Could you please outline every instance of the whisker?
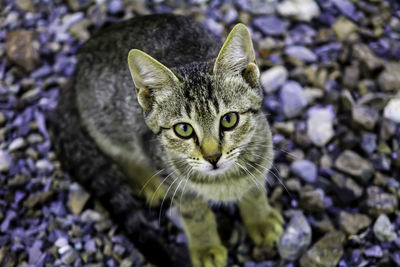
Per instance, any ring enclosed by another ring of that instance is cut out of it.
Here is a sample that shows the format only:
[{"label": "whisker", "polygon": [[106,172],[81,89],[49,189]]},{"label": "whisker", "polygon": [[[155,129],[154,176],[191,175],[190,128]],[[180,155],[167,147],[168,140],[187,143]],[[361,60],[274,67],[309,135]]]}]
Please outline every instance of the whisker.
[{"label": "whisker", "polygon": [[[175,196],[175,195],[179,188],[181,184],[184,180],[183,178],[179,183],[174,192],[171,199],[170,203],[170,207],[172,206],[173,200]],[[171,212],[171,208],[170,211],[170,217],[172,213]]]},{"label": "whisker", "polygon": [[174,179],[174,180],[169,186],[163,198],[160,208],[158,221],[159,223],[160,226],[161,224],[161,215],[163,207],[164,202],[168,195],[169,190],[171,189],[173,185],[179,178],[179,176]]},{"label": "whisker", "polygon": [[249,177],[255,184],[260,191],[265,192],[266,192],[265,186],[264,188],[261,184],[260,185],[256,178],[246,167],[242,165],[237,162],[234,162],[247,173],[250,174],[250,177]]},{"label": "whisker", "polygon": [[157,192],[165,181],[174,173],[177,171],[175,169],[174,171],[167,175],[158,186],[154,192],[151,199],[149,206],[149,211],[150,211],[152,204],[152,203]]},{"label": "whisker", "polygon": [[166,169],[164,168],[160,170],[151,176],[148,180],[142,187],[139,193],[139,195],[142,193],[145,188],[154,177]]},{"label": "whisker", "polygon": [[186,177],[186,180],[181,194],[179,203],[179,207],[181,207],[182,197],[185,191],[187,183],[193,170],[193,168],[191,168],[188,173]]}]

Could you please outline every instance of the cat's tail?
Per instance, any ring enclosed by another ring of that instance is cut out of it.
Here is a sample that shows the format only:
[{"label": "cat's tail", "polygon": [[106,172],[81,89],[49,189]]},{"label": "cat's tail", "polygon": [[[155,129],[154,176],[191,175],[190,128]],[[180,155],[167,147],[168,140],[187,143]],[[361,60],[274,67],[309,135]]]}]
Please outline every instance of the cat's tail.
[{"label": "cat's tail", "polygon": [[135,197],[131,189],[124,181],[124,176],[97,147],[81,124],[78,111],[75,104],[75,94],[71,82],[65,87],[60,90],[59,102],[57,108],[54,113],[49,116],[47,121],[51,135],[52,144],[64,169],[75,179],[76,179],[90,192],[101,201],[104,206],[110,211],[111,215],[115,222],[122,226],[126,234],[133,242],[146,259],[158,266],[188,266],[186,247],[168,244],[166,240],[163,240],[158,230],[153,227],[149,222],[149,215],[142,201]]}]

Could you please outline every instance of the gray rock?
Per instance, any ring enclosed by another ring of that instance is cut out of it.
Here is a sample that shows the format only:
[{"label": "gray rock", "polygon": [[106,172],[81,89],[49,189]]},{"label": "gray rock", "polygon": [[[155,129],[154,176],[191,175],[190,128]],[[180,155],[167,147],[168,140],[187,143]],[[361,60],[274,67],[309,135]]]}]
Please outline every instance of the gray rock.
[{"label": "gray rock", "polygon": [[281,16],[293,18],[300,21],[310,21],[314,18],[319,16],[320,12],[320,10],[318,4],[313,0],[286,0],[278,4],[277,9],[278,12]]},{"label": "gray rock", "polygon": [[298,176],[308,183],[312,183],[316,182],[317,178],[317,168],[314,163],[308,160],[298,160],[294,162],[293,162],[291,166],[291,171]]},{"label": "gray rock", "polygon": [[67,3],[70,8],[75,11],[78,11],[86,8],[90,5],[91,1],[92,0],[67,0]]},{"label": "gray rock", "polygon": [[356,88],[358,82],[360,77],[360,70],[358,64],[353,64],[351,65],[346,67],[344,72],[343,83],[344,86],[350,89]]},{"label": "gray rock", "polygon": [[339,215],[339,222],[341,229],[343,229],[347,234],[351,234],[352,235],[356,234],[361,230],[368,227],[371,223],[371,221],[368,216],[367,216],[363,214],[353,214],[342,211]]},{"label": "gray rock", "polygon": [[306,218],[301,211],[294,214],[281,237],[280,241],[278,245],[278,250],[280,255],[283,259],[293,261],[297,259],[307,249],[311,242],[312,233],[311,228]]},{"label": "gray rock", "polygon": [[354,57],[360,61],[366,66],[369,71],[374,71],[383,67],[383,61],[375,55],[367,45],[359,43],[353,46],[353,53]]},{"label": "gray rock", "polygon": [[73,214],[80,214],[82,211],[90,196],[86,191],[81,188],[78,184],[75,183],[71,185],[68,197],[68,200],[67,205]]},{"label": "gray rock", "polygon": [[360,98],[358,99],[357,104],[360,106],[367,106],[376,110],[382,110],[387,102],[387,95],[383,93],[367,93]]},{"label": "gray rock", "polygon": [[75,251],[71,248],[69,251],[65,252],[61,258],[61,261],[65,264],[69,265],[71,264],[79,257],[76,251]]},{"label": "gray rock", "polygon": [[347,174],[349,174],[357,178],[361,182],[365,183],[371,179],[374,172],[374,169],[372,165],[369,161],[365,160],[360,156],[356,153],[350,150],[345,150],[336,160],[334,164],[335,168]]},{"label": "gray rock", "polygon": [[313,108],[308,111],[307,128],[307,133],[311,141],[316,145],[321,147],[326,145],[334,135],[333,124],[334,114],[332,108]]},{"label": "gray rock", "polygon": [[35,6],[32,0],[16,0],[15,3],[20,10],[26,12],[31,12],[31,13],[35,12]]},{"label": "gray rock", "polygon": [[308,103],[306,94],[302,87],[297,82],[291,81],[287,81],[283,86],[280,92],[280,99],[282,107],[284,114],[287,118],[292,118],[297,116],[301,113],[303,109]]},{"label": "gray rock", "polygon": [[103,220],[104,218],[104,216],[100,213],[94,210],[88,209],[81,214],[81,220],[84,222],[98,222]]},{"label": "gray rock", "polygon": [[54,168],[53,164],[46,159],[41,159],[37,161],[36,164],[37,169],[41,171],[52,171]]},{"label": "gray rock", "polygon": [[12,160],[7,151],[1,150],[0,151],[0,172],[7,172],[10,168],[12,161]]},{"label": "gray rock", "polygon": [[8,150],[11,152],[13,152],[21,149],[25,147],[26,146],[26,142],[23,137],[19,137],[15,139],[9,144]]},{"label": "gray rock", "polygon": [[398,74],[400,73],[400,64],[391,62],[392,63],[385,63],[385,67],[384,71],[382,71],[378,78],[378,83],[380,87],[383,91],[395,91],[399,90],[400,86],[400,78]]},{"label": "gray rock", "polygon": [[332,231],[323,236],[317,243],[301,257],[300,262],[300,266],[303,267],[337,266],[338,263],[343,254],[343,244],[345,240],[345,236],[342,232],[338,231]]},{"label": "gray rock", "polygon": [[20,66],[29,72],[35,69],[39,61],[39,57],[38,48],[34,44],[34,34],[32,31],[22,30],[15,30],[7,34],[5,46],[6,48],[6,53],[9,60]]},{"label": "gray rock", "polygon": [[0,126],[4,125],[5,121],[6,123],[6,118],[4,114],[1,112],[0,113]]},{"label": "gray rock", "polygon": [[32,208],[36,206],[44,203],[50,199],[53,194],[53,192],[49,191],[45,192],[42,192],[30,195],[24,202],[24,206],[28,208]]},{"label": "gray rock", "polygon": [[355,102],[351,94],[348,90],[342,90],[340,96],[341,104],[344,111],[351,111],[353,108],[355,104]]},{"label": "gray rock", "polygon": [[295,132],[295,126],[293,122],[291,121],[287,122],[274,122],[273,124],[273,128],[279,133],[280,133],[291,136],[290,135]]},{"label": "gray rock", "polygon": [[[400,97],[396,97],[398,98],[394,98],[390,99],[384,109],[384,117],[393,121],[397,123],[400,123]],[[400,87],[400,86],[398,87],[399,89]]]},{"label": "gray rock", "polygon": [[264,17],[259,17],[255,18],[253,22],[254,26],[262,32],[267,35],[279,35],[285,33],[287,29],[288,24],[282,20],[277,17],[273,16],[268,16]]},{"label": "gray rock", "polygon": [[364,129],[369,130],[373,130],[379,118],[379,113],[374,109],[368,107],[360,106],[355,106],[352,111],[352,115],[353,121],[362,126]]},{"label": "gray rock", "polygon": [[397,239],[397,235],[395,231],[394,227],[387,216],[388,215],[383,214],[378,217],[373,227],[373,231],[376,238],[383,242],[389,241],[393,241]]},{"label": "gray rock", "polygon": [[42,135],[35,133],[31,134],[30,134],[27,139],[28,139],[29,144],[38,144],[43,142],[44,141],[44,137],[43,139]]},{"label": "gray rock", "polygon": [[132,259],[127,258],[123,260],[122,259],[120,267],[129,267],[133,266],[134,263],[133,263]]},{"label": "gray rock", "polygon": [[367,194],[366,205],[370,214],[374,216],[378,216],[382,214],[390,214],[396,211],[398,206],[398,201],[395,195],[383,192],[382,189],[376,186],[371,186],[367,188]]},{"label": "gray rock", "polygon": [[383,140],[387,140],[393,136],[396,132],[397,125],[396,124],[394,121],[387,119],[382,119],[381,122],[379,129],[379,135]]},{"label": "gray rock", "polygon": [[305,47],[301,46],[290,46],[285,49],[285,53],[286,55],[300,60],[308,63],[311,62],[315,62],[318,58],[316,54],[315,54],[309,49]]},{"label": "gray rock", "polygon": [[18,174],[12,178],[8,180],[8,186],[12,188],[22,186],[28,183],[30,179],[30,177],[28,175]]},{"label": "gray rock", "polygon": [[288,76],[288,72],[284,66],[279,66],[279,65],[271,68],[266,71],[262,72],[260,78],[261,85],[262,85],[266,93],[272,93],[278,89],[280,87],[286,82]]},{"label": "gray rock", "polygon": [[319,188],[315,189],[304,187],[300,192],[300,205],[304,210],[312,212],[320,212],[324,210],[324,204],[325,192],[321,189]]},{"label": "gray rock", "polygon": [[377,142],[377,137],[375,134],[367,133],[363,133],[362,135],[361,142],[361,146],[366,153],[370,154],[376,149],[377,145],[376,140]]},{"label": "gray rock", "polygon": [[335,23],[332,27],[333,30],[339,40],[340,41],[344,41],[351,35],[356,32],[357,32],[357,25],[350,20],[344,17],[339,17]]}]

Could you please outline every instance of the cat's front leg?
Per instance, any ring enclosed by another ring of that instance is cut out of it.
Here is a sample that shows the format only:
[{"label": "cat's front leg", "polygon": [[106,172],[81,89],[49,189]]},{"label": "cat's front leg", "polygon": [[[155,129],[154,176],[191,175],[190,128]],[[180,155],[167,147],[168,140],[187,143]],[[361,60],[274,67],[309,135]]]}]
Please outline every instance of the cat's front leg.
[{"label": "cat's front leg", "polygon": [[194,267],[222,267],[226,266],[227,258],[227,250],[221,243],[217,230],[217,226],[213,212],[205,201],[192,195],[185,195],[180,202],[180,211],[183,221],[184,228],[189,242],[189,248],[191,260]]},{"label": "cat's front leg", "polygon": [[247,192],[238,203],[240,214],[250,236],[255,244],[259,246],[272,248],[277,245],[282,234],[283,230],[282,226],[284,222],[282,217],[279,211],[269,205],[266,192],[258,187],[254,187]]}]

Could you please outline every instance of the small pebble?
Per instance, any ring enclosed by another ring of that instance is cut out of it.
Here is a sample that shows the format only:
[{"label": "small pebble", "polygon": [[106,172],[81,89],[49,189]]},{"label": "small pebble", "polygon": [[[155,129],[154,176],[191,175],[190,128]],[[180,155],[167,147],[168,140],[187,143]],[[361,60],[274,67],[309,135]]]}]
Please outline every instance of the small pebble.
[{"label": "small pebble", "polygon": [[280,99],[282,107],[284,113],[287,118],[292,118],[298,116],[302,112],[303,108],[307,105],[308,101],[307,102],[307,97],[304,90],[297,82],[293,81],[287,81],[283,86],[280,92]]},{"label": "small pebble", "polygon": [[10,168],[12,161],[12,160],[7,151],[1,150],[0,151],[0,172],[7,172]]},{"label": "small pebble", "polygon": [[266,71],[262,72],[260,77],[260,81],[266,93],[272,93],[278,89],[280,87],[286,82],[288,76],[288,72],[285,67],[281,66],[274,66]]},{"label": "small pebble", "polygon": [[296,260],[300,256],[306,251],[311,242],[311,238],[312,234],[311,228],[306,218],[302,212],[295,213],[286,227],[278,245],[278,249],[280,256],[284,259],[292,261]]},{"label": "small pebble", "polygon": [[390,100],[389,101],[385,107],[384,110],[384,117],[393,121],[397,123],[400,123],[400,97],[398,98],[394,98]]},{"label": "small pebble", "polygon": [[373,228],[374,235],[381,241],[384,242],[389,241],[393,241],[397,239],[397,235],[392,224],[387,216],[388,215],[383,214],[379,216],[374,225]]},{"label": "small pebble", "polygon": [[313,183],[316,182],[317,178],[317,168],[314,163],[308,160],[298,160],[294,162],[293,162],[291,166],[291,169],[293,173],[297,175],[305,181],[309,183]]},{"label": "small pebble", "polygon": [[338,231],[333,231],[328,233],[315,243],[314,246],[303,255],[300,260],[300,267],[325,266],[336,266],[343,254],[343,244],[345,240],[345,236],[342,232]]}]

